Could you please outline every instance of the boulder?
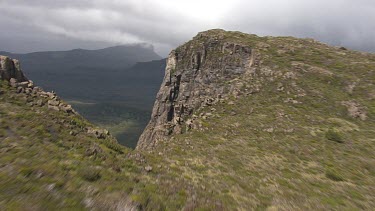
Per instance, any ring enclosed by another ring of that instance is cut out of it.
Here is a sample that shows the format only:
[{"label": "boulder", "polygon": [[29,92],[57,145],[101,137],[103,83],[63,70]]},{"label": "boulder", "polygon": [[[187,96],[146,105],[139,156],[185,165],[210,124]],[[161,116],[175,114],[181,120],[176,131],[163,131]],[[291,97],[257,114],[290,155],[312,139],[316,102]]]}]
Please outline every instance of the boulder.
[{"label": "boulder", "polygon": [[17,87],[17,93],[23,93],[24,92],[24,88],[22,87]]},{"label": "boulder", "polygon": [[30,88],[25,88],[25,93],[27,94],[31,94],[32,93],[32,89]]},{"label": "boulder", "polygon": [[28,86],[29,82],[27,81],[23,82],[21,82],[17,84],[18,87],[27,88],[28,88]]},{"label": "boulder", "polygon": [[48,100],[48,105],[53,106],[58,106],[60,103],[60,101],[56,100]]},{"label": "boulder", "polygon": [[58,111],[60,110],[58,106],[48,105],[48,108],[53,110]]},{"label": "boulder", "polygon": [[17,86],[17,80],[14,78],[12,78],[8,81],[10,82],[10,86],[16,88]]},{"label": "boulder", "polygon": [[105,129],[93,128],[88,128],[87,131],[88,134],[93,134],[96,138],[100,139],[104,139],[108,136],[110,135],[109,131]]},{"label": "boulder", "polygon": [[52,98],[56,97],[56,93],[52,92],[45,92],[46,96],[50,98],[50,99],[54,99]]},{"label": "boulder", "polygon": [[40,106],[41,108],[45,103],[42,99],[38,99],[40,100],[37,100],[36,105]]},{"label": "boulder", "polygon": [[29,80],[28,83],[27,87],[32,89],[34,86],[34,85],[33,81]]},{"label": "boulder", "polygon": [[103,153],[103,151],[101,147],[99,145],[95,144],[93,145],[86,150],[85,154],[86,156],[90,156],[94,155],[95,156],[99,154]]},{"label": "boulder", "polygon": [[76,136],[77,134],[77,132],[75,131],[70,131],[70,133],[69,134],[73,136]]},{"label": "boulder", "polygon": [[60,108],[61,110],[66,112],[69,113],[74,113],[74,111],[71,105],[64,105],[60,106]]},{"label": "boulder", "polygon": [[145,169],[147,172],[151,172],[153,168],[150,166],[146,166]]}]

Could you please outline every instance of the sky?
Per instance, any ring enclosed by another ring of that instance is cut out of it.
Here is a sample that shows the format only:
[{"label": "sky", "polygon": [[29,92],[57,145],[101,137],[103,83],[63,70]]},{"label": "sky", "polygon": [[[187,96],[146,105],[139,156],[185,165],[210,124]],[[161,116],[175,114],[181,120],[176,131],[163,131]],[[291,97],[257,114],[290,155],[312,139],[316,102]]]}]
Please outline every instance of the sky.
[{"label": "sky", "polygon": [[16,53],[22,53],[53,50],[66,50],[78,48],[91,49],[97,49],[116,45],[146,43],[152,44],[159,55],[166,56],[170,50],[186,42],[199,32],[214,28],[219,28],[266,36],[292,36],[304,38],[313,38],[329,44],[348,47],[352,49],[375,52],[375,0],[232,0],[228,1],[214,0],[0,0],[0,51],[8,51]]}]

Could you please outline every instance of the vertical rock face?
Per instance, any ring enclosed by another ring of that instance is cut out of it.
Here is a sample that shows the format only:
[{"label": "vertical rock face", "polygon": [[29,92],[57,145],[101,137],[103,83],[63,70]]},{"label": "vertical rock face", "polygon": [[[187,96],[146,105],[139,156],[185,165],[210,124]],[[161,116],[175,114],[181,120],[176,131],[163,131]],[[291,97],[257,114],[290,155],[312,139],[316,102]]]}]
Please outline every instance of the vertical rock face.
[{"label": "vertical rock face", "polygon": [[9,57],[5,56],[0,56],[0,80],[5,80],[10,81],[11,78],[13,78],[17,80],[19,82],[27,81],[27,79],[23,73],[20,67],[19,61],[14,59],[10,59]]},{"label": "vertical rock face", "polygon": [[194,112],[203,107],[211,105],[218,102],[235,88],[225,83],[250,72],[254,64],[254,55],[251,48],[247,45],[236,43],[225,39],[225,34],[223,30],[211,30],[200,33],[192,40],[179,47],[171,52],[168,58],[165,76],[160,89],[157,95],[150,122],[144,131],[139,140],[137,148],[147,149],[153,147],[161,140],[165,140],[172,134],[177,134],[185,132],[193,127],[194,119]]}]

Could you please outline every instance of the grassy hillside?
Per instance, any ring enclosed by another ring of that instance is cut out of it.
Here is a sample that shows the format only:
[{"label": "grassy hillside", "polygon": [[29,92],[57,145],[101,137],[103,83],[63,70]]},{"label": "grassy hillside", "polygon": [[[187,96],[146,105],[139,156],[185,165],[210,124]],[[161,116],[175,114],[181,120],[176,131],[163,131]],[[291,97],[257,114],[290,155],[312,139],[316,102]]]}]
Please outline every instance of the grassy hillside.
[{"label": "grassy hillside", "polygon": [[[110,137],[103,139],[98,139],[94,136],[87,133],[86,128],[95,127],[79,116],[68,114],[64,112],[51,110],[46,107],[30,106],[26,104],[26,94],[17,94],[15,88],[9,87],[7,82],[0,81],[0,171],[0,210],[54,210],[63,208],[70,209],[83,209],[95,201],[97,208],[108,208],[108,204],[115,203],[121,197],[126,196],[126,184],[133,183],[130,174],[138,171],[126,157],[129,150],[117,144],[116,140]],[[101,195],[107,191],[115,196],[106,198],[106,194]],[[101,201],[94,200],[100,192]],[[121,177],[120,183],[115,182]]]}]

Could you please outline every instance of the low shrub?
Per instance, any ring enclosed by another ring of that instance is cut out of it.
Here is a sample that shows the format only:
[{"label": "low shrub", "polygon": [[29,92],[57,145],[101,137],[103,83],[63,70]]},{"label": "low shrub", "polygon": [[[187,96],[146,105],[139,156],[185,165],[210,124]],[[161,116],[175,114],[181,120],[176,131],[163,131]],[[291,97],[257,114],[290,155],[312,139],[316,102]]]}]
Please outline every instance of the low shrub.
[{"label": "low shrub", "polygon": [[344,142],[342,136],[337,132],[331,129],[327,131],[325,135],[328,140],[333,141],[338,143],[342,143]]},{"label": "low shrub", "polygon": [[334,181],[344,181],[344,179],[340,174],[335,171],[331,170],[327,170],[325,176],[326,174],[326,177]]},{"label": "low shrub", "polygon": [[84,180],[92,182],[99,180],[101,178],[100,171],[101,170],[91,167],[83,167],[83,168],[79,170],[79,174]]}]

